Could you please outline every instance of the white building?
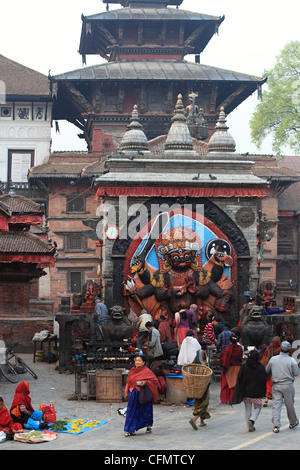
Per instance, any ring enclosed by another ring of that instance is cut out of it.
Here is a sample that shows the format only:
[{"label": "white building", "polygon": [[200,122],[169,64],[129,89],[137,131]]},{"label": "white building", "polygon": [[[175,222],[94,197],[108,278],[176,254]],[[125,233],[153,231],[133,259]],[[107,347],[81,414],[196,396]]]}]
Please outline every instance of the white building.
[{"label": "white building", "polygon": [[26,190],[28,186],[27,175],[30,168],[48,161],[50,152],[51,140],[52,106],[52,100],[48,77],[42,74],[0,55],[0,174],[1,188],[5,191],[10,181],[15,190]]}]

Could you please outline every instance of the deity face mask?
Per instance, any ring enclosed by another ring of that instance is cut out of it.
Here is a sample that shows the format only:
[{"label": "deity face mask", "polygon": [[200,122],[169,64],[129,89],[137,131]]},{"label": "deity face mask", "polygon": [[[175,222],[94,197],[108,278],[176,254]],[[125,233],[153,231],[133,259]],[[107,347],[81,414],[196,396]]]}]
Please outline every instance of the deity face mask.
[{"label": "deity face mask", "polygon": [[185,270],[191,266],[195,261],[196,252],[193,250],[178,249],[171,252],[165,255],[166,260],[168,260],[172,267],[176,270]]}]

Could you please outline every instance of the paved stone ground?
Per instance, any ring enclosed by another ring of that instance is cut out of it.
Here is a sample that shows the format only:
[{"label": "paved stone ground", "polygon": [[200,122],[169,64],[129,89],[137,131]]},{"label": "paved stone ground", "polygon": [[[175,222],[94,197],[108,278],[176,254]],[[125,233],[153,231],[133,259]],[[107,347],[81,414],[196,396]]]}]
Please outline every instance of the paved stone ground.
[{"label": "paved stone ground", "polygon": [[[55,365],[42,362],[32,364],[32,355],[22,354],[23,359],[34,369],[38,376],[36,381],[28,373],[20,375],[20,380],[27,380],[30,384],[32,403],[37,410],[39,403],[54,403],[58,420],[68,417],[102,420],[108,421],[104,425],[78,435],[59,433],[57,439],[53,442],[37,444],[28,444],[11,441],[0,443],[0,450],[91,450],[104,451],[98,455],[100,459],[122,458],[119,456],[139,456],[140,462],[145,463],[147,452],[159,460],[166,452],[170,453],[174,463],[175,455],[179,453],[193,458],[200,455],[196,451],[211,450],[298,450],[300,446],[300,425],[293,430],[289,430],[285,407],[282,411],[282,426],[279,434],[272,433],[271,406],[263,408],[256,424],[256,431],[249,434],[245,422],[243,404],[232,406],[219,406],[220,385],[218,381],[211,384],[210,411],[211,419],[207,420],[207,426],[196,431],[192,429],[188,421],[192,415],[192,407],[180,405],[154,405],[154,424],[152,434],[146,434],[144,430],[138,431],[136,437],[124,437],[124,417],[117,413],[118,408],[125,407],[127,403],[98,403],[94,400],[69,400],[75,389],[75,380],[73,374],[60,373],[55,370]],[[10,407],[16,385],[9,383],[1,376],[0,381],[0,393],[4,398],[7,407]],[[296,394],[296,409],[300,418],[300,376],[295,380]],[[137,455],[136,450],[145,451]],[[160,460],[156,463],[164,463]],[[84,386],[82,392],[85,393]]]}]

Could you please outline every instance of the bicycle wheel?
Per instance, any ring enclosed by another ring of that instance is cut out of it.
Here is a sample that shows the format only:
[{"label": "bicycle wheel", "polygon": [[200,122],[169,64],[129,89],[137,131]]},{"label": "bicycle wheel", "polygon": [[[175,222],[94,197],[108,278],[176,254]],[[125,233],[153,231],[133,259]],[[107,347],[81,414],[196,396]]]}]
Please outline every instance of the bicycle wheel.
[{"label": "bicycle wheel", "polygon": [[37,379],[37,375],[35,373],[25,362],[22,358],[17,358],[17,361],[18,365],[25,369],[28,373],[29,373],[36,379]]},{"label": "bicycle wheel", "polygon": [[19,379],[18,375],[16,371],[12,365],[8,362],[9,363],[1,364],[0,365],[0,371],[5,378],[10,382],[13,383],[17,383]]}]

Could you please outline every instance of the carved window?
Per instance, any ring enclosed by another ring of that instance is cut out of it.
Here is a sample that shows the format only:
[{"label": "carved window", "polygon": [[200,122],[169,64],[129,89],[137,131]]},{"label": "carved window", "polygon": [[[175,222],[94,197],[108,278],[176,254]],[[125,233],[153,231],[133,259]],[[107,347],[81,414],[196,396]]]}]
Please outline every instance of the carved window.
[{"label": "carved window", "polygon": [[117,95],[114,93],[107,93],[103,96],[105,96],[105,109],[108,111],[117,111]]},{"label": "carved window", "polygon": [[81,233],[68,233],[70,234],[66,234],[65,243],[65,247],[64,251],[67,252],[79,252],[86,251],[86,241],[85,237],[82,236]]}]

